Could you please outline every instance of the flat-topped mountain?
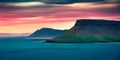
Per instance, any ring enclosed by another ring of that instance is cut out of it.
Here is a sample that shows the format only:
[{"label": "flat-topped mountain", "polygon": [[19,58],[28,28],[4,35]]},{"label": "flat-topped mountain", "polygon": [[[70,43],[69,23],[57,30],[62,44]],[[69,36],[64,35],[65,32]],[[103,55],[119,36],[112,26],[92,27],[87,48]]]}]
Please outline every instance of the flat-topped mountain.
[{"label": "flat-topped mountain", "polygon": [[120,25],[120,21],[115,21],[111,20],[113,21],[109,20],[104,20],[100,19],[102,20],[98,19],[100,20],[96,19],[98,20],[92,19],[79,19],[81,20],[77,20],[75,26],[78,26],[85,25],[83,26],[88,25],[94,25],[107,26],[107,25],[111,26],[109,25],[113,26]]},{"label": "flat-topped mountain", "polygon": [[49,28],[43,28],[41,29],[36,31],[29,36],[29,37],[38,38],[47,38],[51,37],[52,38],[57,36],[67,31],[68,30],[60,30]]},{"label": "flat-topped mountain", "polygon": [[79,43],[86,42],[120,42],[120,21],[113,21],[107,20],[93,19],[79,19],[81,20],[77,20],[74,26],[68,31],[57,37],[56,36],[53,40],[47,41],[49,42],[68,43],[77,43],[81,42]]}]

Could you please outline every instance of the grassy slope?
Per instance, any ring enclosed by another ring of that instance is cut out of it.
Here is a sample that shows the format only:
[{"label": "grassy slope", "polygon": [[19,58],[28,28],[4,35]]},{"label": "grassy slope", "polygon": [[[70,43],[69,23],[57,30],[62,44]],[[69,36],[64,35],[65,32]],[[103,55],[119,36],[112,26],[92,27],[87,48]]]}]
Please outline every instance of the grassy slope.
[{"label": "grassy slope", "polygon": [[120,38],[108,37],[104,37],[106,36],[102,37],[91,37],[93,36],[89,37],[77,37],[73,36],[75,37],[71,36],[73,37],[69,37],[69,39],[60,38],[56,38],[55,41],[56,42],[120,42]]},{"label": "grassy slope", "polygon": [[69,42],[67,43],[71,42],[73,43],[76,42],[120,42],[120,34],[119,30],[116,30],[116,27],[105,27],[101,26],[103,27],[99,26],[91,26],[93,27],[89,26],[83,26],[79,27],[74,27],[65,33],[60,36],[57,37],[53,39],[55,42]]}]

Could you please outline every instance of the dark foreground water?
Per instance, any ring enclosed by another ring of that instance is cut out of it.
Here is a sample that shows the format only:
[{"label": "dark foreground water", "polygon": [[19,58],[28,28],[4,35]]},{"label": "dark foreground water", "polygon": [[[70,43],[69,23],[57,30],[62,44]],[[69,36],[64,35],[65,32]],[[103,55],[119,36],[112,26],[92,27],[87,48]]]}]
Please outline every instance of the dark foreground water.
[{"label": "dark foreground water", "polygon": [[67,43],[69,44],[65,43],[44,43],[44,41],[35,41],[21,38],[17,39],[19,38],[10,39],[11,38],[7,39],[0,39],[0,60],[120,60],[120,44],[116,43],[89,43],[77,44],[79,43],[74,44],[72,43],[73,44]]}]

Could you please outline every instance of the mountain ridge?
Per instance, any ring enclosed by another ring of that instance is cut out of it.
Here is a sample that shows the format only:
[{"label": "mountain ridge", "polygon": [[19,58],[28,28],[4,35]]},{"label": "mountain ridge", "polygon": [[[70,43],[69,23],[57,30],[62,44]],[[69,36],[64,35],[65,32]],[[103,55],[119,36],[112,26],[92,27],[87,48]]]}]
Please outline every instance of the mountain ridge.
[{"label": "mountain ridge", "polygon": [[63,33],[68,30],[62,30],[50,28],[42,28],[38,30],[37,30],[30,35],[29,37],[55,37],[61,34],[62,33]]},{"label": "mountain ridge", "polygon": [[55,39],[50,40],[50,42],[56,42],[61,43],[59,42],[66,43],[76,43],[81,42],[79,43],[84,42],[117,42],[119,41],[120,43],[120,21],[113,21],[98,19],[99,20],[95,19],[79,19],[81,20],[77,20],[74,26],[68,31],[64,33],[59,36],[54,38]]}]

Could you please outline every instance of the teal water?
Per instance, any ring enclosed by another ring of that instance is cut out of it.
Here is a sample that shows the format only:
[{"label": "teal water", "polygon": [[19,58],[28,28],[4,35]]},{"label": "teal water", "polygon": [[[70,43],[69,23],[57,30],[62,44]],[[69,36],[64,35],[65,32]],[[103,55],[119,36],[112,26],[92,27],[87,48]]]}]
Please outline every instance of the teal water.
[{"label": "teal water", "polygon": [[44,43],[44,41],[35,41],[22,38],[7,38],[9,39],[5,38],[7,39],[0,39],[0,60],[120,60],[120,44],[116,43],[81,43],[83,44],[79,43],[71,43],[73,44],[67,43],[69,44],[65,43]]}]

